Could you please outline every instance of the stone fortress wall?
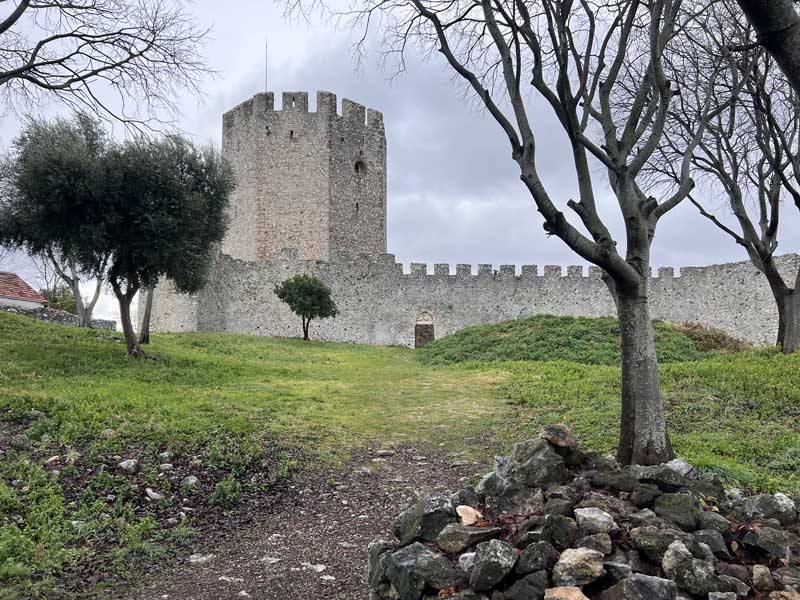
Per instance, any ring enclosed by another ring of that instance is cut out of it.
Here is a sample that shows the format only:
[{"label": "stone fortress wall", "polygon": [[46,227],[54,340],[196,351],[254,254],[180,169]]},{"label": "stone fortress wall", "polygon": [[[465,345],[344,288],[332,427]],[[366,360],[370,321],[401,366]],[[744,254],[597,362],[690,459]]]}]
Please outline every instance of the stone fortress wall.
[{"label": "stone fortress wall", "polygon": [[[407,274],[386,249],[386,143],[382,114],[344,98],[339,113],[335,94],[317,92],[315,112],[310,111],[306,92],[285,92],[280,110],[276,110],[273,93],[261,93],[223,115],[223,154],[232,162],[238,185],[231,201],[229,230],[211,272],[208,285],[196,296],[177,295],[167,282],[158,286],[155,296],[151,323],[154,331],[217,331],[279,336],[298,336],[300,322],[274,294],[274,285],[300,272],[318,276],[330,286],[341,315],[311,325],[316,339],[413,347],[418,324],[426,326],[424,335],[439,338],[472,324],[497,322],[537,314],[600,316],[615,315],[614,304],[597,268],[568,267],[565,274],[558,266],[523,266],[518,273],[513,265],[493,266],[436,265],[430,274],[425,264],[412,264]],[[749,262],[682,269],[678,277],[672,269],[660,269],[652,281],[651,305],[653,317],[677,322],[695,322],[718,328],[752,343],[772,343],[776,335],[777,314],[766,280]],[[788,255],[780,260],[787,273],[800,267],[800,256]]]},{"label": "stone fortress wall", "polygon": [[[189,297],[170,293],[153,314],[154,330],[187,331],[216,331],[292,337],[300,335],[300,320],[274,295],[273,287],[294,274],[307,273],[317,276],[329,285],[340,312],[336,318],[312,323],[312,337],[323,340],[414,347],[416,324],[432,318],[436,339],[470,325],[496,322],[539,314],[578,316],[615,316],[614,304],[597,268],[568,267],[565,274],[561,267],[524,265],[518,273],[513,264],[493,269],[491,265],[479,265],[476,272],[470,265],[457,265],[454,273],[448,265],[436,265],[430,274],[424,264],[411,264],[411,273],[405,273],[392,255],[353,255],[339,252],[329,261],[300,261],[297,250],[291,248],[272,261],[247,262],[221,254],[214,265],[211,281],[201,294]],[[777,311],[765,278],[748,262],[683,268],[677,276],[672,268],[659,269],[652,281],[651,302],[653,318],[677,322],[694,322],[724,330],[736,337],[757,344],[774,342],[777,329]],[[783,271],[795,274],[800,264],[799,255],[786,255],[778,259]]]},{"label": "stone fortress wall", "polygon": [[386,144],[382,114],[347,99],[342,100],[341,116],[337,111],[337,97],[330,92],[317,92],[316,112],[309,112],[308,92],[284,92],[281,110],[275,110],[273,93],[261,93],[223,115],[223,153],[233,166],[238,185],[231,199],[229,231],[222,248],[224,253],[243,260],[270,260],[287,247],[297,248],[304,259],[326,260],[335,250],[352,250],[368,253],[386,253]]}]

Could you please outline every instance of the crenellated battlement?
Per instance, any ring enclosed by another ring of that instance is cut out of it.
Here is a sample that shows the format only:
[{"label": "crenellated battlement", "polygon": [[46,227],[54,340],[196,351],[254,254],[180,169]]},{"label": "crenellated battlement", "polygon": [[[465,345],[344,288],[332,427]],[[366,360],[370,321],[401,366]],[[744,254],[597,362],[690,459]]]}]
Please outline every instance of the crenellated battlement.
[{"label": "crenellated battlement", "polygon": [[265,116],[271,113],[303,113],[328,116],[350,125],[364,126],[368,130],[383,132],[384,124],[382,113],[346,98],[341,100],[341,111],[338,110],[338,103],[336,94],[325,91],[317,91],[316,96],[316,111],[310,111],[309,102],[309,93],[302,91],[281,92],[281,106],[278,110],[275,105],[275,94],[271,92],[262,92],[243,102],[223,114],[223,127],[224,131],[249,124],[254,117]]},{"label": "crenellated battlement", "polygon": [[[232,163],[238,183],[231,200],[230,225],[204,289],[193,295],[178,294],[166,281],[157,288],[153,310],[154,329],[161,331],[224,331],[273,336],[297,336],[297,317],[274,295],[274,285],[302,272],[321,278],[329,287],[339,310],[338,317],[315,322],[313,336],[318,339],[388,345],[415,346],[417,326],[433,327],[436,339],[468,326],[543,314],[594,317],[617,315],[617,308],[597,266],[457,264],[415,262],[404,266],[386,248],[386,141],[382,113],[326,91],[318,91],[315,99],[303,91],[276,93],[260,92],[223,115],[222,152]],[[738,338],[757,343],[773,343],[777,325],[775,304],[764,276],[747,261],[735,263],[677,269],[666,266],[651,272],[649,302],[652,318],[678,322],[692,322],[722,329]],[[799,255],[784,255],[775,261],[782,273],[794,277],[800,267]]]},{"label": "crenellated battlement", "polygon": [[[438,279],[461,280],[465,279],[486,280],[541,280],[602,279],[603,273],[602,269],[596,266],[571,265],[564,267],[560,265],[546,265],[526,264],[522,265],[504,264],[496,267],[491,264],[460,264],[434,263],[432,272],[427,263],[414,262],[406,264],[396,262],[394,254],[379,254],[357,253],[341,250],[337,250],[331,253],[330,263],[334,265],[343,265],[355,268],[367,266],[382,266],[409,279]],[[701,279],[732,269],[748,268],[750,263],[746,261],[699,267],[663,267],[651,271],[651,277],[654,282],[661,282],[679,279]],[[280,253],[280,260],[299,264],[298,269],[305,263],[320,261],[305,261],[300,259],[300,253],[297,248],[283,248]],[[800,256],[793,254],[781,256],[778,262],[800,261]]]}]

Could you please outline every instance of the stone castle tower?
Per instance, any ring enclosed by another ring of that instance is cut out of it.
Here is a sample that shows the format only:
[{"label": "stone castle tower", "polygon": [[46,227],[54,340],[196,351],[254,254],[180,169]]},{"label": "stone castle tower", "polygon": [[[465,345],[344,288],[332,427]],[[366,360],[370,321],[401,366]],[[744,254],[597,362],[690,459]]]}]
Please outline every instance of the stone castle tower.
[{"label": "stone castle tower", "polygon": [[346,99],[342,100],[342,114],[338,115],[336,94],[317,92],[317,112],[308,112],[308,92],[283,92],[281,110],[275,110],[273,93],[261,93],[224,114],[222,152],[234,167],[237,186],[231,200],[229,231],[222,245],[223,253],[242,260],[258,261],[275,259],[284,248],[296,248],[301,260],[329,260],[335,251],[374,254],[386,254],[386,144],[382,114]]}]

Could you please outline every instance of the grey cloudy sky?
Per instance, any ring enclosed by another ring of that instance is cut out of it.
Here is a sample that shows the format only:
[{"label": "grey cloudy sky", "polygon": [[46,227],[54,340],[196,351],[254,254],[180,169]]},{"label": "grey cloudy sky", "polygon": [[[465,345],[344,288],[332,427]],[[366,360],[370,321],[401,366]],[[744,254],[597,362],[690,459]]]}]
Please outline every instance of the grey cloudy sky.
[{"label": "grey cloudy sky", "polygon": [[[410,56],[407,73],[390,80],[391,71],[380,67],[375,52],[356,70],[351,51],[352,35],[324,24],[287,23],[279,6],[264,0],[239,0],[225,3],[199,0],[192,7],[199,21],[214,28],[206,52],[219,77],[204,84],[206,98],[184,98],[181,128],[199,141],[220,141],[221,114],[264,88],[264,43],[269,38],[269,88],[274,92],[328,90],[384,112],[388,144],[388,247],[401,263],[424,262],[515,264],[580,264],[559,239],[546,237],[530,197],[522,186],[507,144],[497,125],[468,101],[438,55],[426,62]],[[746,260],[743,250],[696,214],[688,203],[662,219],[653,249],[653,266],[679,266]],[[539,165],[552,196],[563,208],[575,191],[574,173],[562,136],[546,106],[533,112],[539,140]],[[788,209],[781,251],[800,251],[800,219],[796,210]],[[598,171],[601,208],[618,240],[622,241],[615,203]],[[2,125],[2,141],[7,144],[19,126],[15,117],[7,116]],[[114,305],[106,300],[100,312],[111,316]]]}]

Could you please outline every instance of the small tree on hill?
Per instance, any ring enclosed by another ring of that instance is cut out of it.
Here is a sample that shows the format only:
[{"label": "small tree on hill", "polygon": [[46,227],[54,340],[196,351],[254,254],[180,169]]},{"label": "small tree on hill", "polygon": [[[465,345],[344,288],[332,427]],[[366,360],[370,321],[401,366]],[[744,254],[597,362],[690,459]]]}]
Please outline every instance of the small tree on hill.
[{"label": "small tree on hill", "polygon": [[275,287],[275,292],[278,298],[287,304],[294,313],[302,317],[303,340],[309,340],[309,326],[312,319],[316,318],[320,319],[334,317],[338,314],[338,310],[332,298],[330,289],[318,278],[303,273],[290,278]]}]

